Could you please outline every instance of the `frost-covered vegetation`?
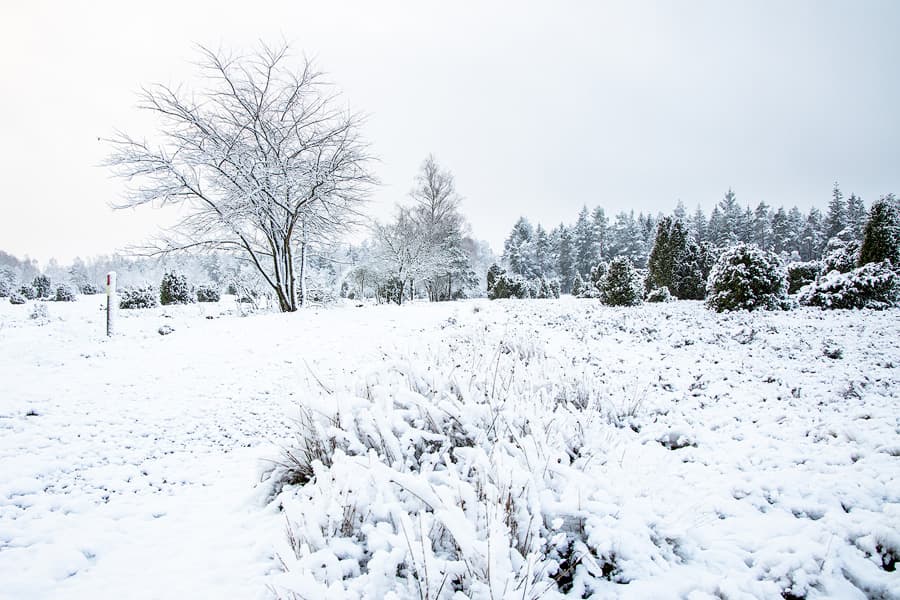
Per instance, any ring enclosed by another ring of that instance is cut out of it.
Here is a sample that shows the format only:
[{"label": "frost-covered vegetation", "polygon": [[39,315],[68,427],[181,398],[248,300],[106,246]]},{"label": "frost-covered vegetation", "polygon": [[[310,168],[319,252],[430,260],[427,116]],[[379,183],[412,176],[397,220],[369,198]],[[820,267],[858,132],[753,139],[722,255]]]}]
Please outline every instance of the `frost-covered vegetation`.
[{"label": "frost-covered vegetation", "polygon": [[891,597],[900,590],[894,571],[899,533],[893,508],[898,478],[892,397],[897,386],[898,330],[895,308],[891,313],[844,313],[826,321],[817,310],[715,314],[696,303],[669,303],[617,309],[580,301],[543,302],[490,303],[476,312],[460,312],[414,346],[360,367],[353,378],[316,376],[300,408],[295,438],[268,479],[288,520],[288,534],[279,556],[287,571],[272,581],[282,596],[434,598],[679,597]]}]

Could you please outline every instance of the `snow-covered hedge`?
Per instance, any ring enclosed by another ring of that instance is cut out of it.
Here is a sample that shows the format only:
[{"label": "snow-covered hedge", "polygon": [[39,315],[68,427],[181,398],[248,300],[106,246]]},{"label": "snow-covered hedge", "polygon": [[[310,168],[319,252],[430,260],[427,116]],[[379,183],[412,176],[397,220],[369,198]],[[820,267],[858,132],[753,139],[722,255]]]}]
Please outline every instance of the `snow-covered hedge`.
[{"label": "snow-covered hedge", "polygon": [[669,302],[675,300],[666,286],[659,288],[655,288],[649,291],[646,297],[646,301],[652,303]]},{"label": "snow-covered hedge", "polygon": [[32,285],[38,298],[49,298],[51,295],[51,281],[49,277],[45,275],[38,275],[33,280]]},{"label": "snow-covered hedge", "polygon": [[209,285],[199,285],[196,291],[196,295],[197,301],[202,303],[211,302],[218,302],[221,298],[221,293],[217,287]]},{"label": "snow-covered hedge", "polygon": [[722,254],[710,273],[707,288],[708,295],[706,303],[708,307],[718,312],[729,310],[747,310],[762,309],[773,310],[786,307],[785,301],[787,294],[787,273],[779,257],[773,253],[762,250],[754,246],[741,243],[729,248]]},{"label": "snow-covered hedge", "polygon": [[76,295],[75,291],[73,287],[67,284],[61,284],[57,286],[55,296],[55,300],[61,302],[71,302],[76,301]]},{"label": "snow-covered hedge", "polygon": [[846,273],[833,271],[801,290],[798,299],[801,305],[816,306],[828,309],[848,309],[859,308],[884,309],[900,304],[900,281],[888,261],[881,263],[870,263]]},{"label": "snow-covered hedge", "polygon": [[792,262],[787,265],[788,285],[788,294],[796,294],[801,288],[815,281],[821,275],[825,272],[824,264],[820,261],[811,261],[809,262]]},{"label": "snow-covered hedge", "polygon": [[146,287],[130,288],[123,289],[119,294],[120,302],[119,306],[123,309],[134,309],[153,308],[159,305],[158,299],[159,295],[155,287],[151,286],[144,286]]},{"label": "snow-covered hedge", "polygon": [[530,280],[516,274],[511,274],[502,269],[493,267],[488,276],[488,299],[495,299],[514,298],[518,299],[537,298],[541,299],[552,298],[558,298],[560,293],[560,283],[554,279],[549,280],[543,277]]},{"label": "snow-covered hedge", "polygon": [[159,291],[160,295],[160,303],[164,305],[177,304],[188,304],[196,302],[196,297],[192,288],[184,275],[171,272],[167,272],[162,278]]}]

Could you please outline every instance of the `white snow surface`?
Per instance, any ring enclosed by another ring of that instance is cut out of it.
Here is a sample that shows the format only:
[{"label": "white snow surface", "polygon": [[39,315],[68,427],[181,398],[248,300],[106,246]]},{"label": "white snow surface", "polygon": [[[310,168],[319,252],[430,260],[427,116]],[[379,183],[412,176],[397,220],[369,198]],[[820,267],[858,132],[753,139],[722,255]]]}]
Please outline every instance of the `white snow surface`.
[{"label": "white snow surface", "polygon": [[[48,317],[31,319],[32,305],[0,307],[0,598],[554,598],[900,598],[900,576],[893,568],[900,551],[900,311],[794,311],[715,314],[694,301],[616,309],[588,300],[487,301],[316,309],[288,315],[234,316],[227,303],[120,312],[117,337],[106,339],[101,297],[81,297],[75,303],[47,303]],[[282,487],[286,450],[310,469],[311,476]],[[326,451],[303,458],[310,440],[321,442]]]}]

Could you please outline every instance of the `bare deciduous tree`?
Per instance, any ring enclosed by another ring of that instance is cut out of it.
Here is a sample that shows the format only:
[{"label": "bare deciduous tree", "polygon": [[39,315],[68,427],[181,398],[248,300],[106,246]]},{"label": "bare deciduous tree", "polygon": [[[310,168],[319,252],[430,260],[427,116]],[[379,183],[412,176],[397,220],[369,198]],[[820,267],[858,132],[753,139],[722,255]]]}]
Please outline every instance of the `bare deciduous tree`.
[{"label": "bare deciduous tree", "polygon": [[159,84],[142,90],[140,106],[161,119],[160,138],[155,144],[120,133],[109,141],[115,147],[106,164],[132,184],[121,207],[180,205],[185,215],[168,236],[149,249],[151,255],[193,248],[236,251],[250,261],[275,293],[282,311],[295,311],[302,302],[305,258],[309,241],[322,231],[343,225],[351,219],[375,182],[368,168],[371,158],[359,133],[361,118],[338,104],[338,96],[306,59],[298,71],[289,66],[288,47],[262,47],[251,55],[233,57],[201,48],[200,68],[208,86],[194,94]]}]

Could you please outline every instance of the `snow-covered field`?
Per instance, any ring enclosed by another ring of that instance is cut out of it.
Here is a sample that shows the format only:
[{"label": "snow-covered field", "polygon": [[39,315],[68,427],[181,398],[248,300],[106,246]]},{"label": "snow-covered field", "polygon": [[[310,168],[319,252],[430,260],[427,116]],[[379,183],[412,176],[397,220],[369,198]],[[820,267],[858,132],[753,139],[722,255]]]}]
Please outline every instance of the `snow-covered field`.
[{"label": "snow-covered field", "polygon": [[[900,598],[900,533],[900,310],[714,314],[692,301],[617,309],[575,299],[452,303],[315,309],[291,315],[235,316],[227,303],[120,312],[119,336],[106,340],[101,298],[84,296],[75,303],[48,303],[49,320],[28,318],[33,306],[0,305],[0,598],[303,598],[598,597],[649,598]],[[175,328],[169,336],[156,333],[163,324]]]}]

